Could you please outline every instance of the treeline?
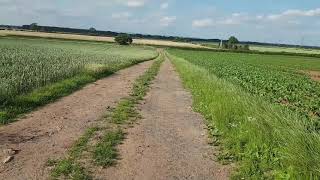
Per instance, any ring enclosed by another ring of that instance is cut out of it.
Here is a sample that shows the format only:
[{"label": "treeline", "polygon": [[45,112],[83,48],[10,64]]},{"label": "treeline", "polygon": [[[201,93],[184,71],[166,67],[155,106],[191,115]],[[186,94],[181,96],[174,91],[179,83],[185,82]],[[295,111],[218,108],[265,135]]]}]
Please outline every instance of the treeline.
[{"label": "treeline", "polygon": [[54,33],[67,33],[84,35],[101,36],[116,36],[120,33],[109,31],[100,31],[93,28],[87,29],[83,29],[71,28],[63,27],[45,26],[41,26],[36,24],[32,24],[30,25],[25,25],[21,26],[21,29],[26,30],[30,30],[43,32]]},{"label": "treeline", "polygon": [[[56,33],[68,33],[84,35],[99,36],[110,36],[114,37],[122,33],[121,32],[105,31],[97,30],[94,28],[87,29],[69,28],[65,27],[43,26],[39,25],[35,23],[31,23],[33,24],[20,26],[6,25],[0,25],[0,30],[2,29],[15,30],[30,30],[43,32]],[[199,38],[185,37],[171,36],[153,35],[145,34],[131,33],[130,36],[136,39],[144,39],[167,40],[180,42],[203,43],[219,43],[222,41],[219,39],[207,39]],[[302,48],[313,49],[320,49],[320,47],[314,46],[308,46],[292,45],[284,44],[266,43],[246,41],[241,41],[240,44],[256,45],[267,46],[290,47]],[[223,40],[224,42],[227,40]]]},{"label": "treeline", "polygon": [[[36,23],[32,23],[34,24],[18,26],[4,25],[0,25],[0,30],[2,29],[15,30],[29,30],[41,32],[56,33],[67,33],[84,35],[99,36],[108,36],[115,37],[122,33],[121,32],[105,31],[97,30],[94,28],[85,29],[71,28],[64,27],[46,26],[37,25]],[[181,42],[197,42],[201,41],[208,42],[220,42],[220,40],[218,39],[207,39],[193,38],[189,38],[173,36],[151,35],[147,34],[131,33],[129,34],[132,38],[139,39],[148,39],[163,40],[167,40]]]}]

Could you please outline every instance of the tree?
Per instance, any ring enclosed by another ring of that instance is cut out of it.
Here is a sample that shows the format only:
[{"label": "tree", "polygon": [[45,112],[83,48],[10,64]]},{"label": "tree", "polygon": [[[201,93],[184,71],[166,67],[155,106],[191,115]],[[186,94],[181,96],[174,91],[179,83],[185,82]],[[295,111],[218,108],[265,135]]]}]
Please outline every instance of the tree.
[{"label": "tree", "polygon": [[228,43],[234,45],[234,44],[238,44],[239,42],[239,41],[235,36],[231,36],[228,41]]},{"label": "tree", "polygon": [[223,42],[222,45],[223,50],[224,49],[228,49],[229,47],[227,43]]},{"label": "tree", "polygon": [[90,32],[95,32],[96,30],[96,29],[92,27],[90,28],[89,29]]},{"label": "tree", "polygon": [[30,28],[29,26],[30,30],[38,30],[38,24],[37,23],[34,23],[30,24]]},{"label": "tree", "polygon": [[247,44],[246,43],[243,47],[243,50],[245,50],[249,51],[250,49],[249,45]]},{"label": "tree", "polygon": [[119,35],[115,37],[115,40],[118,44],[123,45],[127,45],[132,44],[133,40],[128,34],[119,34]]},{"label": "tree", "polygon": [[41,27],[40,30],[41,32],[45,32],[46,31],[45,27]]}]

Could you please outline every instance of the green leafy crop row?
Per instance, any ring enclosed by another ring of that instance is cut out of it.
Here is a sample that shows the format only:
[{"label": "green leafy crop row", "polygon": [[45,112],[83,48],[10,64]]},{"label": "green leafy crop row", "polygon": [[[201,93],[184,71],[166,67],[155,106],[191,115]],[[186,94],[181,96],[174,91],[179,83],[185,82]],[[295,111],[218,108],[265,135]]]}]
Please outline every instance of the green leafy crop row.
[{"label": "green leafy crop row", "polygon": [[[320,133],[309,128],[313,124],[308,121],[302,121],[301,116],[293,111],[283,107],[278,104],[267,102],[265,97],[260,97],[251,93],[246,92],[246,89],[240,86],[222,78],[218,78],[213,72],[215,66],[228,68],[228,66],[218,66],[221,64],[210,64],[211,60],[209,58],[207,65],[194,65],[203,62],[200,57],[206,57],[194,52],[180,52],[170,51],[172,54],[170,56],[185,85],[191,92],[193,96],[193,108],[205,117],[209,132],[215,145],[219,145],[222,150],[219,156],[219,160],[235,160],[236,164],[235,170],[233,174],[233,179],[319,179],[320,175]],[[190,61],[172,55],[177,53]],[[192,62],[191,58],[196,58],[196,60]],[[240,63],[238,67],[242,67]]]},{"label": "green leafy crop row", "polygon": [[312,80],[306,75],[302,73],[302,71],[313,70],[320,70],[320,59],[314,58],[283,56],[257,55],[253,54],[229,53],[189,51],[181,50],[170,50],[170,52],[181,57],[182,57],[192,63],[202,67],[213,73],[220,78],[225,79],[235,84],[239,85],[248,92],[255,95],[261,96],[273,103],[280,104],[292,110],[300,113],[302,117],[312,121],[318,130],[320,127],[319,123],[320,117],[320,83]]}]

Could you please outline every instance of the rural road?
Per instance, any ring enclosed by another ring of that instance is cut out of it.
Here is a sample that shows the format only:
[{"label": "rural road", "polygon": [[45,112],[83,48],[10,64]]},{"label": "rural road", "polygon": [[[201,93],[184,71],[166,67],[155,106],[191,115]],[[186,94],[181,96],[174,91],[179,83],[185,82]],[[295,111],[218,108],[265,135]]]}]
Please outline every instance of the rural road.
[{"label": "rural road", "polygon": [[[47,179],[49,170],[44,167],[49,158],[56,159],[64,156],[67,151],[92,123],[101,118],[107,110],[108,107],[114,107],[121,98],[128,96],[131,90],[134,80],[144,73],[151,65],[153,61],[148,61],[117,72],[117,73],[87,86],[69,96],[62,98],[56,102],[45,106],[27,115],[18,121],[7,126],[0,127],[0,156],[1,160],[0,171],[0,179],[12,180],[41,179]],[[3,165],[2,161],[7,155],[5,151],[11,148],[19,151],[9,163]]]},{"label": "rural road", "polygon": [[199,114],[192,111],[192,99],[191,94],[184,89],[178,75],[170,61],[166,60],[162,66],[159,73],[154,82],[147,96],[144,104],[140,105],[141,113],[143,117],[134,127],[128,130],[127,138],[122,145],[119,146],[120,154],[120,160],[116,166],[106,169],[95,169],[94,176],[97,179],[130,180],[159,180],[188,179],[196,180],[219,179],[228,179],[230,166],[223,166],[214,161],[214,149],[206,142],[207,134],[205,128],[204,119]]}]

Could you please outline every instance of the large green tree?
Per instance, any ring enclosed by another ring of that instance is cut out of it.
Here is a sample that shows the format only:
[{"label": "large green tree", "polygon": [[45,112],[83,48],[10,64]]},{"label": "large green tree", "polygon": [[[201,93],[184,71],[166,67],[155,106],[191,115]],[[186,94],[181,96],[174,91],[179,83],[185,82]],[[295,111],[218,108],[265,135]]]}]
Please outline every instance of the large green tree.
[{"label": "large green tree", "polygon": [[30,25],[30,30],[38,30],[39,28],[38,24],[37,23],[33,23],[31,24]]},{"label": "large green tree", "polygon": [[133,40],[130,35],[126,34],[119,34],[119,35],[115,37],[115,42],[116,42],[121,45],[128,45],[132,43],[133,41]]},{"label": "large green tree", "polygon": [[232,45],[240,43],[239,42],[239,41],[235,36],[231,36],[228,41],[228,43]]},{"label": "large green tree", "polygon": [[88,31],[92,32],[96,32],[96,29],[92,27],[88,29],[90,30]]}]

